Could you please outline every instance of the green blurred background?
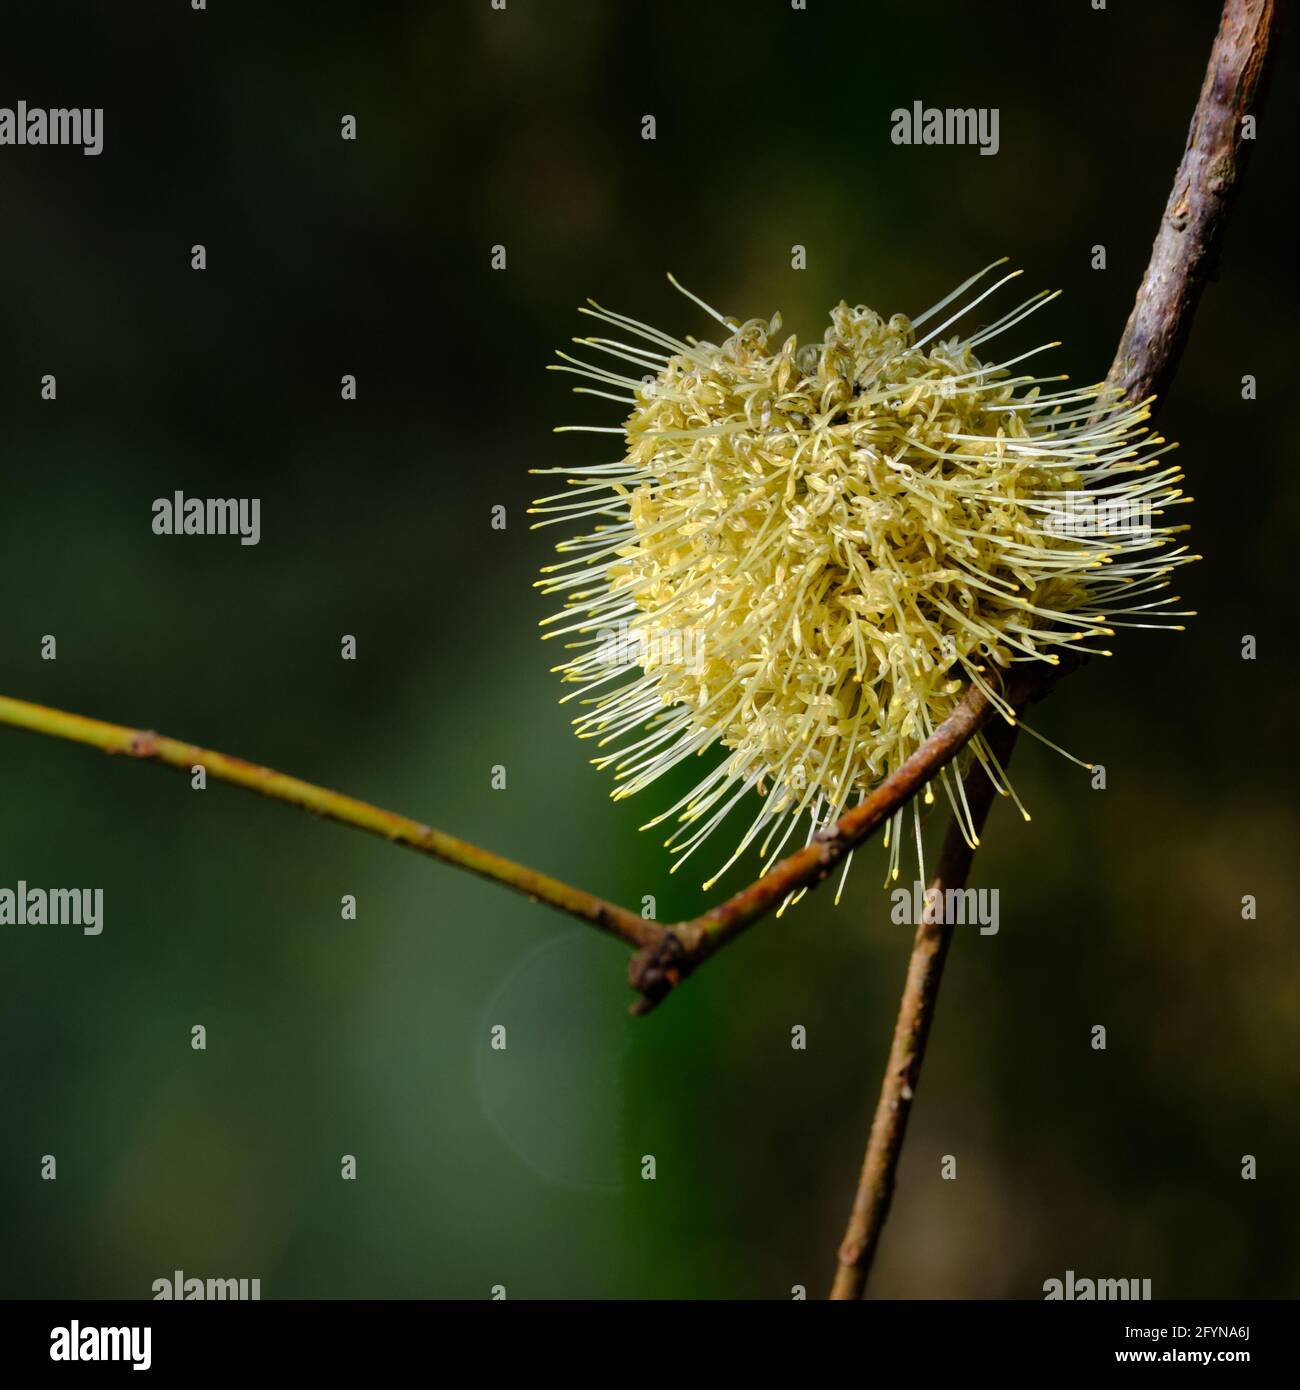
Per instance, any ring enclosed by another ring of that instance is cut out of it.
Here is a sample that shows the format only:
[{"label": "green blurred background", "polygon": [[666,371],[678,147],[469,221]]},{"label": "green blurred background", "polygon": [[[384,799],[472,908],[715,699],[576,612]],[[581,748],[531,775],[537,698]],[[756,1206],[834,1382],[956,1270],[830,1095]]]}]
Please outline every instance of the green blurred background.
[{"label": "green blurred background", "polygon": [[[1,691],[206,743],[399,809],[630,905],[653,893],[663,921],[697,912],[706,898],[640,825],[674,790],[615,805],[560,708],[532,581],[555,533],[528,531],[529,469],[605,458],[607,440],[549,433],[558,420],[617,421],[542,370],[587,295],[677,333],[707,331],[664,271],[740,317],[782,311],[789,329],[817,339],[836,300],[916,313],[999,254],[1067,295],[1014,338],[1023,348],[1060,336],[1059,368],[1087,381],[1103,375],[1145,263],[1217,22],[1212,3],[982,4],[596,3],[592,0],[268,6],[62,4],[12,17],[0,66],[0,104],[105,106],[105,152],[0,149],[0,303],[4,307]],[[890,924],[879,845],[863,852],[838,910],[825,892],[750,933],[646,1021],[627,1019],[623,948],[493,885],[236,791],[0,728],[0,885],[103,886],[107,927],[98,939],[55,928],[2,929],[0,1287],[8,1296],[142,1296],[169,1273],[261,1277],[264,1297],[404,1296],[777,1297],[827,1288],[893,1023],[911,933]],[[1035,743],[1022,743],[1014,772],[1033,824],[996,807],[974,882],[1001,889],[1001,933],[957,938],[873,1289],[877,1296],[1037,1297],[1050,1276],[1150,1277],[1155,1296],[1297,1296],[1297,879],[1292,740],[1295,470],[1295,124],[1280,97],[1297,68],[1284,52],[1231,235],[1160,427],[1182,442],[1200,563],[1181,590],[1202,615],[1185,635],[1136,634],[1038,710],[1038,728],[1108,770],[1108,790]],[[174,492],[262,498],[262,544],[154,536],[150,502]],[[1001,152],[893,146],[888,113],[914,102],[1001,109]],[[58,375],[58,402],[39,401],[42,373]],[[339,400],[342,373],[358,375],[359,401]],[[339,660],[341,634],[358,636],[359,661]],[[358,1182],[340,1181],[341,1154],[357,1155]]]}]

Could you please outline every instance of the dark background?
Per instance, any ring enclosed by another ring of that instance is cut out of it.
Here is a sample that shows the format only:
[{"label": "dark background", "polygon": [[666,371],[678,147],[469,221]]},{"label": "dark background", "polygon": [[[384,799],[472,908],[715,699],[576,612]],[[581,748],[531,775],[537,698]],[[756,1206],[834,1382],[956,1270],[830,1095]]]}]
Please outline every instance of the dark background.
[{"label": "dark background", "polygon": [[[1211,3],[1053,4],[608,3],[585,0],[281,6],[27,5],[7,16],[0,104],[104,106],[105,152],[0,148],[1,691],[235,752],[401,810],[630,905],[653,893],[663,921],[697,912],[706,898],[638,825],[677,796],[672,787],[617,806],[569,726],[535,623],[550,609],[530,586],[555,534],[528,531],[529,469],[604,458],[608,439],[550,434],[556,421],[618,422],[542,366],[583,325],[573,308],[588,295],[681,335],[709,325],[664,283],[665,270],[741,318],[775,311],[807,342],[839,299],[915,314],[1002,253],[1066,297],[1012,336],[1021,348],[1062,337],[1057,361],[1079,381],[1104,375],[1145,263],[1217,23]],[[0,1219],[6,1232],[0,1287],[8,1296],[143,1296],[165,1274],[261,1277],[264,1296],[488,1296],[780,1297],[827,1288],[891,1031],[910,933],[890,923],[880,847],[864,851],[838,911],[824,892],[724,953],[649,1020],[627,1020],[623,948],[499,888],[246,794],[0,728],[0,885],[102,886],[106,930],[0,928]],[[1182,442],[1199,563],[1180,590],[1201,615],[1184,635],[1134,633],[1037,711],[1038,728],[1108,771],[1108,788],[1027,740],[1014,769],[1033,824],[996,807],[974,881],[1001,890],[1001,933],[958,936],[873,1288],[879,1296],[1038,1296],[1050,1276],[1150,1277],[1156,1297],[1298,1295],[1294,767],[1295,297],[1293,50],[1283,52],[1217,283],[1208,293],[1160,428]],[[891,145],[889,111],[914,101],[1001,109],[1001,153]],[[151,502],[175,492],[262,498],[262,544],[152,534]],[[508,1052],[487,1050],[492,1024],[508,1026]],[[341,894],[359,897],[359,921],[340,921]],[[358,1156],[359,1181],[339,1180],[341,1154]],[[341,634],[358,636],[360,660],[340,661]],[[58,375],[58,402],[38,399],[43,373]],[[359,400],[339,400],[342,373],[358,375]]]}]

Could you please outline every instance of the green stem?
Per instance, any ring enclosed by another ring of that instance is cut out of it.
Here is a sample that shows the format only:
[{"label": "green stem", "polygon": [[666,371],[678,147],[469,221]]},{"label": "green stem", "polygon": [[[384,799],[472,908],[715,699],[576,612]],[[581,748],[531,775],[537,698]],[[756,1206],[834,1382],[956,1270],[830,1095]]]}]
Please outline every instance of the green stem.
[{"label": "green stem", "polygon": [[631,983],[643,994],[637,1012],[646,1012],[701,962],[801,887],[814,887],[960,751],[992,712],[985,696],[969,691],[951,715],[907,762],[811,845],[785,859],[755,883],[691,921],[668,928],[624,908],[417,821],[283,773],[194,744],[0,695],[0,723],[187,772],[201,765],[208,776],[384,838],[503,885],[593,925],[638,949],[630,968]]},{"label": "green stem", "polygon": [[0,723],[90,746],[109,754],[119,754],[188,772],[200,765],[209,778],[235,785],[402,845],[511,888],[609,932],[633,946],[645,946],[657,940],[663,929],[638,915],[581,890],[409,818],[242,759],[150,732],[116,725],[0,695]]}]

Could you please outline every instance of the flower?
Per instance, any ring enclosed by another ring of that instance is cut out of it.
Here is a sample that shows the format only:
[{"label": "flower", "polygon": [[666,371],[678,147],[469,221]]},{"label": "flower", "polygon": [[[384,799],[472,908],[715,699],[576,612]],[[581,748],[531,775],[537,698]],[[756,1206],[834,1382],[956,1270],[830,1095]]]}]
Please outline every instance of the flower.
[{"label": "flower", "polygon": [[[974,683],[1010,719],[999,675],[1015,662],[1059,663],[1061,651],[1110,652],[1089,644],[1121,627],[1175,626],[1170,597],[1150,599],[1191,556],[1171,538],[1186,527],[1153,523],[1183,497],[1178,467],[1157,462],[1176,446],[1145,430],[1151,402],[1126,403],[1102,384],[1068,389],[1023,367],[1042,347],[999,361],[981,355],[993,339],[1057,296],[1043,292],[967,337],[949,330],[1018,271],[943,317],[998,261],[915,319],[838,304],[820,345],[781,336],[781,315],[738,323],[681,290],[727,330],[721,344],[669,335],[594,304],[581,310],[617,332],[574,340],[620,364],[612,369],[562,353],[555,368],[598,384],[575,389],[618,402],[629,410],[621,427],[564,426],[620,436],[620,459],[571,471],[566,492],[538,500],[539,525],[584,521],[590,529],[556,547],[565,558],[543,570],[542,590],[565,598],[546,635],[570,638],[575,655],[556,668],[586,706],[574,725],[608,751],[592,761],[616,776],[615,798],[636,794],[691,755],[727,750],[687,795],[648,822],[677,821],[667,843],[682,864],[753,791],[757,812],[708,886],[757,839],[770,867],[802,822],[810,839],[909,757]],[[962,832],[976,843],[958,768],[939,775]],[[1015,797],[986,740],[977,735],[970,752]],[[888,826],[889,876],[897,878],[903,810]],[[920,809],[912,806],[919,855]]]}]

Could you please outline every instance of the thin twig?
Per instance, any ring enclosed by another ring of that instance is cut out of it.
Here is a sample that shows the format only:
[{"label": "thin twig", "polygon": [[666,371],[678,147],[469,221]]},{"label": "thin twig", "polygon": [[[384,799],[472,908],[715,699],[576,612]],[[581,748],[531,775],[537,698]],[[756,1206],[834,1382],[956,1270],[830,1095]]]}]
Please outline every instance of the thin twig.
[{"label": "thin twig", "polygon": [[[831,1298],[837,1300],[861,1298],[894,1190],[896,1171],[936,1005],[944,965],[953,934],[953,923],[945,918],[945,892],[964,886],[974,853],[955,820],[950,822],[915,937],[892,1043],[852,1210],[840,1250]],[[967,797],[977,838],[981,831],[996,790],[981,767],[966,778]],[[991,729],[987,738],[1000,766],[1007,767],[1017,729],[1000,722]]]},{"label": "thin twig", "polygon": [[631,945],[640,947],[656,939],[661,929],[632,912],[421,823],[367,803],[235,757],[146,731],[128,728],[0,696],[0,723],[85,744],[109,754],[120,754],[187,772],[198,765],[205,769],[207,777],[239,786],[339,823],[358,828],[502,884],[616,935]]},{"label": "thin twig", "polygon": [[[1153,247],[1152,255],[1107,380],[1132,401],[1166,390],[1177,367],[1206,279],[1214,274],[1228,213],[1238,188],[1250,142],[1243,138],[1243,120],[1258,104],[1278,38],[1282,7],[1278,0],[1227,0],[1189,132],[1188,141]],[[831,1297],[838,1300],[862,1297],[894,1188],[897,1169],[951,935],[951,924],[922,921],[916,936],[888,1063],[851,1214],[842,1245]],[[954,823],[949,828],[932,890],[964,886],[973,855]],[[981,820],[986,815],[992,792],[983,778]],[[990,741],[1015,733],[1001,725],[989,733]]]},{"label": "thin twig", "polygon": [[[412,819],[251,762],[150,731],[123,726],[0,695],[0,723],[87,745],[109,754],[120,754],[187,772],[201,765],[209,778],[231,784],[392,841],[501,884],[616,935],[629,944],[652,951],[670,936],[691,944],[695,964],[757,920],[792,891],[821,882],[852,848],[861,843],[960,751],[992,712],[985,696],[973,689],[927,742],[859,806],[848,813],[812,845],[790,856],[750,887],[691,922],[668,928],[591,894]],[[671,985],[661,982],[645,986],[659,998]]]},{"label": "thin twig", "polygon": [[[666,927],[610,902],[410,818],[268,768],[194,744],[0,695],[0,723],[188,772],[201,765],[207,776],[368,832],[496,882],[593,925],[639,949],[630,966],[631,982],[643,993],[634,1010],[645,1013],[698,964],[801,887],[816,887],[855,846],[863,842],[958,754],[993,712],[985,696],[972,688],[926,743],[861,803],[808,846],[787,858],[748,888],[690,922]],[[1039,679],[1035,673],[1013,688],[1027,690]]]}]

